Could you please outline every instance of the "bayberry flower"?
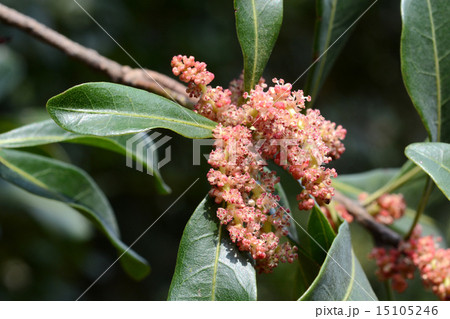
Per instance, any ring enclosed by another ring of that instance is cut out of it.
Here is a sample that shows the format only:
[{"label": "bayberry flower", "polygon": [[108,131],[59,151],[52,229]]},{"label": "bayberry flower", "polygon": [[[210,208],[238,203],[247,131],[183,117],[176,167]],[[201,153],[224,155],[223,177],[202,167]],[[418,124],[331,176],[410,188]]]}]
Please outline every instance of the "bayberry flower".
[{"label": "bayberry flower", "polygon": [[422,281],[425,286],[429,288],[442,300],[450,300],[450,249],[443,249],[438,247],[437,243],[440,239],[437,240],[430,236],[420,237],[421,233],[421,228],[417,226],[409,240],[401,243],[398,248],[392,248],[388,250],[384,248],[374,248],[370,257],[376,260],[378,268],[377,274],[381,280],[392,279],[393,288],[401,293],[407,286],[406,279],[413,278],[415,268],[419,270]]},{"label": "bayberry flower", "polygon": [[288,211],[280,206],[278,196],[273,194],[275,187],[279,180],[275,173],[268,170],[266,160],[270,159],[288,171],[294,178],[299,180],[304,189],[298,197],[300,209],[311,209],[316,201],[320,204],[329,203],[334,193],[331,183],[331,178],[337,175],[334,169],[323,167],[334,158],[338,158],[344,150],[341,140],[345,137],[345,129],[325,120],[318,110],[307,110],[304,115],[305,101],[311,100],[300,91],[292,91],[292,85],[281,79],[273,79],[274,86],[268,87],[262,78],[251,92],[243,92],[243,76],[231,82],[228,90],[221,87],[212,88],[208,85],[215,76],[206,69],[206,64],[193,58],[179,55],[172,59],[173,73],[189,85],[187,91],[191,96],[200,97],[194,108],[196,112],[219,123],[213,132],[215,143],[208,161],[212,168],[207,175],[208,180],[212,187],[210,194],[221,207],[217,211],[217,216],[222,224],[226,226],[232,240],[241,250],[248,251],[256,261],[256,268],[261,272],[269,272],[281,262],[291,262],[297,257],[296,248],[287,243],[279,244],[281,237],[287,235],[290,217]]},{"label": "bayberry flower", "polygon": [[[368,212],[379,222],[385,224],[391,224],[397,219],[401,218],[404,214],[406,210],[406,203],[402,194],[384,194],[381,196],[367,208]],[[360,201],[364,200],[367,196],[366,192],[359,195]]]}]

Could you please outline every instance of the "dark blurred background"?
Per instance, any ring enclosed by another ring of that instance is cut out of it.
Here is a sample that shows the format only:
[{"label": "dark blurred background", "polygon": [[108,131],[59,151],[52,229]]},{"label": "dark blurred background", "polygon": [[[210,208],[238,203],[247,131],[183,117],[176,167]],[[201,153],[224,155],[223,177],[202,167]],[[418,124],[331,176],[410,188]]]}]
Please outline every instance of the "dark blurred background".
[{"label": "dark blurred background", "polygon": [[[402,83],[399,55],[401,25],[399,1],[380,0],[356,25],[349,40],[314,104],[327,118],[347,128],[346,152],[334,165],[340,174],[358,173],[376,168],[399,167],[406,161],[402,151],[408,143],[424,141],[426,133]],[[117,263],[83,296],[83,300],[165,300],[175,265],[178,246],[184,226],[195,208],[209,189],[205,176],[208,168],[204,158],[201,166],[192,166],[192,141],[164,130],[171,137],[172,161],[160,170],[173,191],[171,195],[158,195],[152,177],[125,166],[125,157],[87,146],[59,144],[29,150],[71,162],[89,172],[110,200],[116,214],[124,242],[131,243],[196,179],[201,178],[151,229],[133,248],[150,262],[153,273],[141,282],[135,282],[126,275]],[[0,300],[74,300],[116,259],[116,252],[105,238],[78,214],[51,201],[38,198],[0,181]],[[225,86],[242,71],[242,57],[234,26],[233,1],[165,1],[79,0],[80,4],[143,66],[170,75],[170,59],[175,54],[192,55],[208,64],[208,69],[216,75],[213,85]],[[49,98],[77,84],[94,81],[109,81],[106,77],[71,59],[60,52],[9,26],[0,25],[0,124],[1,132],[48,117],[44,106]],[[120,63],[137,67],[133,62],[72,0],[1,0],[2,3],[30,16],[74,40]],[[264,75],[268,79],[277,77],[292,83],[310,65],[315,15],[315,0],[286,0],[282,30]],[[288,287],[292,266],[281,266],[273,275],[258,276],[260,299],[294,299],[295,293]],[[373,262],[365,260],[372,244],[369,236],[355,225],[352,232],[358,238],[356,250],[380,298],[384,298],[383,286],[375,281]],[[448,211],[432,211],[432,216],[440,221],[441,231],[448,237]],[[413,291],[414,295],[402,295],[397,298],[434,299],[419,287]],[[306,76],[294,84],[296,89],[302,89]]]}]

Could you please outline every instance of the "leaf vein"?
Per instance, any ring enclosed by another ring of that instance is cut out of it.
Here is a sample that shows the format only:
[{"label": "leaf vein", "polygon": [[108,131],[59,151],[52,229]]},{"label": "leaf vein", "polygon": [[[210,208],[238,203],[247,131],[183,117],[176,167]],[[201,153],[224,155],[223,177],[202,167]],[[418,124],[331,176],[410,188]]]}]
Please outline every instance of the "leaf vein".
[{"label": "leaf vein", "polygon": [[442,96],[441,98],[440,68],[437,49],[436,36],[433,15],[430,0],[427,0],[427,3],[430,21],[431,27],[434,58],[436,71],[436,75],[437,97],[437,141],[440,141],[441,131],[441,127],[442,121],[441,116]]},{"label": "leaf vein", "polygon": [[114,115],[130,117],[138,118],[155,119],[169,122],[173,122],[185,125],[202,128],[209,129],[214,129],[213,126],[198,124],[200,123],[193,124],[192,122],[170,118],[166,118],[158,116],[152,115],[146,115],[133,113],[121,112],[112,112],[110,111],[106,112],[102,112],[98,110],[71,109],[71,108],[58,107],[58,110],[66,111],[70,112],[79,113],[83,113],[103,115]]}]

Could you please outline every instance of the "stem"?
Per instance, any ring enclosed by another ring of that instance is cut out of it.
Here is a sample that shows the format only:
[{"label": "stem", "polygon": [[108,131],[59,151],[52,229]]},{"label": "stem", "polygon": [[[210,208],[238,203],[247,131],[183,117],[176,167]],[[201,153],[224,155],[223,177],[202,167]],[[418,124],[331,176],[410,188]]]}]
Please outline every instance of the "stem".
[{"label": "stem", "polygon": [[434,183],[432,182],[430,177],[427,177],[426,183],[422,195],[421,199],[418,206],[414,220],[411,226],[409,231],[405,237],[405,241],[409,239],[413,232],[415,227],[419,221],[420,218],[425,209],[434,185]]},{"label": "stem", "polygon": [[365,206],[369,205],[372,202],[382,195],[386,193],[390,193],[403,185],[422,170],[417,166],[412,169],[392,182],[385,185],[370,195],[363,201],[362,205]]},{"label": "stem", "polygon": [[191,107],[196,102],[187,96],[185,86],[173,79],[163,74],[150,70],[141,67],[137,68],[132,68],[118,63],[101,55],[96,51],[83,46],[69,39],[63,35],[45,26],[34,19],[23,14],[0,3],[0,21],[19,29],[40,40],[58,49],[70,57],[82,62],[90,67],[107,75],[112,81],[153,92],[172,99],[184,106]]},{"label": "stem", "polygon": [[384,282],[385,289],[386,293],[386,296],[388,301],[395,301],[395,299],[394,294],[392,289],[391,280],[387,280],[385,281]]},{"label": "stem", "polygon": [[377,246],[382,246],[387,245],[397,247],[402,239],[400,235],[386,226],[379,223],[370,215],[364,207],[359,204],[359,202],[353,200],[346,197],[341,193],[336,191],[335,193],[334,200],[344,205],[350,214],[354,216],[355,220],[368,230],[372,235],[374,239]]}]

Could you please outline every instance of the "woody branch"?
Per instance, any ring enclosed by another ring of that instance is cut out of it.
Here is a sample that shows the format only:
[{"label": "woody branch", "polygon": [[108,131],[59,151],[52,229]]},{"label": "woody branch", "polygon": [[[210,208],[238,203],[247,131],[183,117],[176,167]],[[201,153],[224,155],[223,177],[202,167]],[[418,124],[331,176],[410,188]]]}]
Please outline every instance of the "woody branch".
[{"label": "woody branch", "polygon": [[101,55],[97,51],[85,47],[69,39],[63,35],[45,26],[34,19],[4,5],[0,3],[0,21],[17,28],[46,43],[58,49],[70,57],[83,63],[98,71],[104,73],[114,82],[146,90],[175,100],[182,105],[188,107],[192,107],[193,102],[187,95],[185,86],[173,79],[165,75],[152,70],[137,68],[132,68],[118,63]]}]

